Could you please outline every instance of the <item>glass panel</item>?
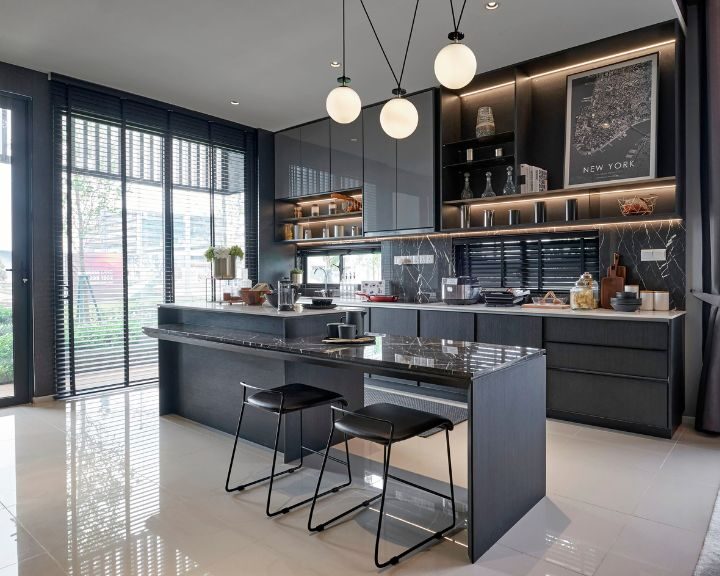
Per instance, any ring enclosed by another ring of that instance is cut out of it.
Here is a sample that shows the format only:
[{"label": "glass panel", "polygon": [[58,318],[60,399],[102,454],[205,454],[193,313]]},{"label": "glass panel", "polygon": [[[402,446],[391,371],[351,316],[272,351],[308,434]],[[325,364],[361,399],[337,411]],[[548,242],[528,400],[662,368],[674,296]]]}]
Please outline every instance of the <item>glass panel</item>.
[{"label": "glass panel", "polygon": [[13,364],[12,285],[12,220],[11,137],[11,110],[0,108],[0,398],[13,397],[14,393],[13,377],[14,373]]},{"label": "glass panel", "polygon": [[201,301],[206,299],[209,288],[207,281],[211,271],[210,267],[203,254],[211,244],[210,148],[206,145],[186,140],[173,138],[173,188],[172,193],[173,215],[173,237],[175,302]]},{"label": "glass panel", "polygon": [[122,385],[125,381],[122,226],[122,208],[120,166],[120,130],[118,126],[81,118],[72,118],[72,137],[71,164],[72,168],[71,197],[72,254],[75,379],[77,390],[103,386]]},{"label": "glass panel", "polygon": [[343,255],[343,272],[347,281],[353,284],[359,284],[363,281],[378,281],[382,280],[381,269],[381,255],[378,251],[377,253],[354,253]]},{"label": "glass panel", "polygon": [[[245,204],[246,200],[245,179],[245,153],[222,148],[215,148],[214,152],[215,170],[215,188],[213,204],[215,246],[230,247],[237,244],[245,253],[246,247],[246,235]],[[238,278],[247,278],[247,270],[242,260],[238,259],[236,263]]]},{"label": "glass panel", "polygon": [[141,327],[157,325],[157,304],[162,303],[164,296],[164,242],[163,209],[164,141],[162,136],[136,130],[126,130],[126,178],[128,317],[129,357],[129,384],[140,383],[156,379],[158,375],[157,362],[157,340],[144,335]]},{"label": "glass panel", "polygon": [[307,283],[312,284],[339,284],[340,280],[340,255],[308,255],[306,267]]}]

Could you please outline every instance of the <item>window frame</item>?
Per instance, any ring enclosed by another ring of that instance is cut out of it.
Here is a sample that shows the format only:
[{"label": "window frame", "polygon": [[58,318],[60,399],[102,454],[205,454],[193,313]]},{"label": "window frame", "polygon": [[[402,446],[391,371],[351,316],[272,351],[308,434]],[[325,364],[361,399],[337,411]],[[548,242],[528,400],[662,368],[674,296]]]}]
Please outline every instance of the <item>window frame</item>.
[{"label": "window frame", "polygon": [[[344,256],[355,254],[382,254],[381,247],[379,244],[361,244],[363,245],[332,248],[307,249],[299,250],[296,257],[296,262],[303,271],[303,287],[310,290],[314,289],[317,290],[325,288],[325,283],[308,282],[308,269],[307,260],[308,256],[329,256],[336,255],[340,256],[339,275],[341,279],[345,270]],[[341,283],[327,283],[328,289],[338,289]]]}]

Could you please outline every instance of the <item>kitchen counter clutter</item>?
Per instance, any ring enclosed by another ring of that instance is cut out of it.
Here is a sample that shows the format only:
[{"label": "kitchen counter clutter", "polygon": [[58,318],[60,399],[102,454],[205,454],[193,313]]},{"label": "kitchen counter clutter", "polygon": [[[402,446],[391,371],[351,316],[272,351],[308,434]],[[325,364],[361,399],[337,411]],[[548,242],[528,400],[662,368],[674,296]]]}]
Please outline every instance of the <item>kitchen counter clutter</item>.
[{"label": "kitchen counter clutter", "polygon": [[[519,306],[505,307],[493,307],[482,304],[460,305],[450,305],[442,302],[432,303],[388,303],[370,302],[352,299],[348,300],[336,298],[332,301],[340,306],[366,307],[379,308],[383,307],[416,310],[424,310],[447,311],[486,314],[506,314],[548,317],[552,316],[568,318],[581,318],[614,320],[664,322],[685,316],[686,312],[681,310],[661,311],[639,311],[631,313],[620,312],[601,308],[589,310],[553,309],[523,308]],[[298,300],[298,304],[309,303],[311,299],[302,297]]]}]

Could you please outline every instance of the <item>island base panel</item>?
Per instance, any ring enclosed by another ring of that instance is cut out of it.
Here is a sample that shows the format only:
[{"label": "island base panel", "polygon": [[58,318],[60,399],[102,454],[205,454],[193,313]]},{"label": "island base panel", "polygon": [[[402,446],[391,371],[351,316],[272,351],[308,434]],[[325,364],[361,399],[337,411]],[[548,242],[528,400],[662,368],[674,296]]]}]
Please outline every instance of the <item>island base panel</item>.
[{"label": "island base panel", "polygon": [[[175,413],[188,419],[234,435],[241,407],[243,390],[240,381],[263,388],[271,388],[292,382],[299,382],[339,392],[348,402],[350,409],[361,408],[364,400],[363,375],[360,371],[287,361],[175,342],[161,341],[159,350],[161,366],[160,379],[160,414]],[[246,407],[240,437],[272,449],[277,423],[276,417],[270,413]],[[305,446],[315,450],[324,450],[331,423],[329,405],[303,411],[303,441]],[[280,436],[280,450],[284,455],[285,463],[295,460],[300,456],[299,439],[300,413],[292,413],[284,416]]]},{"label": "island base panel", "polygon": [[468,540],[470,561],[475,562],[539,501],[546,495],[546,418],[545,356],[538,356],[486,375],[474,382],[469,393],[469,481],[470,515]]}]

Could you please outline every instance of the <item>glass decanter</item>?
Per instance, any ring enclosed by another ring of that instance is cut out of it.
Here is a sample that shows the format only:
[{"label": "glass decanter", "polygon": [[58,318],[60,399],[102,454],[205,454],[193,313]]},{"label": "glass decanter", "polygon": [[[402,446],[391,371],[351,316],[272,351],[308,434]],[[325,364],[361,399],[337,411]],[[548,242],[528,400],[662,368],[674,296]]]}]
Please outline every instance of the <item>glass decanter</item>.
[{"label": "glass decanter", "polygon": [[512,195],[516,194],[516,187],[514,183],[513,174],[513,170],[512,166],[507,166],[506,170],[507,174],[507,178],[503,190],[503,195]]},{"label": "glass decanter", "polygon": [[464,176],[464,187],[461,193],[460,198],[463,200],[468,200],[473,198],[473,193],[470,187],[469,179],[470,177],[470,173],[465,171]]},{"label": "glass decanter", "polygon": [[486,184],[485,189],[481,197],[486,198],[491,197],[495,197],[496,195],[492,187],[492,174],[488,171],[486,174]]}]

